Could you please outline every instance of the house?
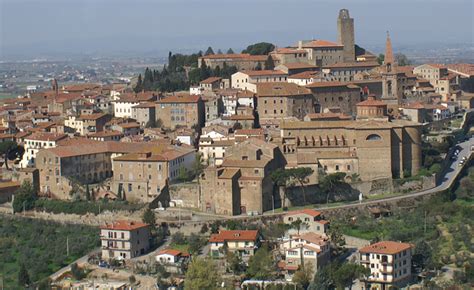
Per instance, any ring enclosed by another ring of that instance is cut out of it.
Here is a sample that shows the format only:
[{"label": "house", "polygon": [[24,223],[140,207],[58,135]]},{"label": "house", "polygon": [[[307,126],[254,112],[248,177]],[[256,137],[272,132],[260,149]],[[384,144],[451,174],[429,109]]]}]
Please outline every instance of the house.
[{"label": "house", "polygon": [[88,138],[93,140],[100,141],[120,141],[121,138],[125,136],[124,135],[122,132],[116,131],[100,131],[102,132],[98,132],[91,134],[87,135]]},{"label": "house", "polygon": [[235,73],[231,77],[231,84],[232,88],[251,91],[252,92],[257,92],[256,84],[260,83],[277,82],[286,82],[287,80],[288,74],[282,71],[276,70],[255,70],[253,71],[243,71]]},{"label": "house", "polygon": [[221,88],[221,82],[223,85],[223,79],[220,77],[210,77],[206,79],[201,81],[199,84],[199,86],[202,90],[203,91],[213,91]]},{"label": "house", "polygon": [[144,102],[132,107],[132,118],[136,120],[140,125],[142,127],[153,127],[155,126],[156,118],[156,104],[153,102]]},{"label": "house", "polygon": [[188,253],[173,249],[164,249],[159,252],[156,256],[156,262],[164,266],[166,271],[169,273],[174,273],[183,274],[183,269],[186,267],[190,260],[190,255]]},{"label": "house", "polygon": [[283,263],[279,263],[280,269],[291,275],[303,265],[306,267],[310,267],[313,275],[318,269],[320,269],[330,262],[330,246],[328,238],[312,232],[308,232],[304,234],[291,236],[290,238],[285,238],[280,245],[280,251],[284,256]]},{"label": "house", "polygon": [[144,102],[152,102],[156,101],[159,97],[155,92],[139,92],[141,93],[133,94],[129,93],[120,95],[119,99],[113,101],[114,107],[114,116],[122,118],[132,118],[132,108]]},{"label": "house", "polygon": [[225,156],[226,149],[234,145],[235,144],[235,140],[229,138],[225,139],[214,140],[214,139],[207,137],[201,137],[199,144],[199,152],[201,153],[202,161],[211,165],[221,165]]},{"label": "house", "polygon": [[225,255],[224,250],[225,246],[229,252],[230,251],[240,256],[244,260],[248,260],[252,256],[253,256],[260,245],[260,235],[258,230],[223,230],[216,234],[212,234],[209,240],[210,250],[211,257],[216,258],[222,257]]},{"label": "house", "polygon": [[287,233],[289,235],[299,234],[311,232],[311,233],[315,233],[321,236],[326,236],[329,229],[329,222],[323,218],[322,213],[318,211],[311,209],[302,209],[304,210],[293,211],[288,213],[284,215],[283,220],[284,224],[290,225],[294,223],[295,221],[300,220],[303,222],[299,230],[294,228],[289,229]]},{"label": "house", "polygon": [[133,258],[147,253],[150,248],[150,234],[149,225],[145,223],[121,220],[112,222],[112,223],[101,226],[101,231],[100,235],[102,250],[102,259],[108,260],[112,260],[116,259],[120,260]]},{"label": "house", "polygon": [[365,287],[364,289],[391,289],[392,286],[397,288],[405,286],[411,279],[412,255],[413,247],[411,244],[391,241],[382,241],[377,243],[364,247],[359,250],[359,263],[365,267],[370,269],[370,276],[364,281]]}]

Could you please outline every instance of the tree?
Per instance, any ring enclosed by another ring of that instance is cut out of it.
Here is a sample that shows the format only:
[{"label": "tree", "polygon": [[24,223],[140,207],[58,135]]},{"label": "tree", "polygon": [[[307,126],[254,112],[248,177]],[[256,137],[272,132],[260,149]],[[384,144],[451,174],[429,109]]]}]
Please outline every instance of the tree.
[{"label": "tree", "polygon": [[430,246],[426,241],[422,240],[416,244],[412,261],[413,261],[413,266],[419,270],[423,270],[428,268],[428,267],[432,266],[432,250]]},{"label": "tree", "polygon": [[2,141],[4,142],[0,142],[0,155],[4,155],[5,165],[5,166],[7,170],[9,169],[8,165],[8,161],[20,160],[22,157],[25,151],[24,147],[20,146],[16,142],[12,141]]},{"label": "tree", "polygon": [[134,89],[134,92],[137,93],[143,90],[143,87],[142,76],[143,75],[139,74],[136,85]]},{"label": "tree", "polygon": [[282,206],[284,208],[285,208],[286,198],[286,188],[287,188],[290,177],[287,170],[281,169],[279,168],[271,173],[270,176],[272,180],[278,187],[283,193]]},{"label": "tree", "polygon": [[91,199],[91,193],[89,188],[89,184],[86,184],[86,196],[85,196],[87,201],[90,201]]},{"label": "tree", "polygon": [[220,50],[222,49],[218,49],[217,54],[222,54],[224,53]]},{"label": "tree", "polygon": [[191,263],[186,273],[185,278],[184,288],[187,290],[216,289],[219,282],[219,275],[213,261],[208,259],[196,258]]},{"label": "tree", "polygon": [[256,64],[255,70],[262,70],[262,66],[260,62],[258,64],[257,62],[257,66]]},{"label": "tree", "polygon": [[334,191],[336,187],[341,185],[343,182],[346,175],[346,173],[341,172],[338,172],[330,174],[327,175],[321,174],[319,186],[322,191],[322,192],[326,194],[326,198],[328,204],[329,202],[329,198],[330,194]]},{"label": "tree", "polygon": [[34,205],[37,198],[36,191],[36,190],[29,180],[25,180],[22,184],[20,188],[15,192],[13,204],[13,208],[14,212],[21,212],[23,209],[28,210],[34,208]]},{"label": "tree", "polygon": [[198,177],[198,181],[199,181],[199,177],[203,171],[204,170],[204,166],[202,160],[202,155],[199,153],[195,155],[195,159],[192,167],[193,173],[195,177]]},{"label": "tree", "polygon": [[178,172],[178,180],[182,181],[183,182],[188,181],[189,177],[189,176],[188,172],[184,166],[180,166]]},{"label": "tree", "polygon": [[148,206],[142,216],[142,221],[147,224],[151,226],[150,227],[154,228],[156,223],[156,217],[154,212],[153,212]]},{"label": "tree", "polygon": [[289,169],[290,174],[291,178],[297,181],[301,186],[303,194],[303,198],[305,205],[306,203],[306,197],[305,186],[307,182],[308,184],[308,178],[312,173],[313,175],[314,170],[308,167],[298,167],[300,168],[295,168]]},{"label": "tree", "polygon": [[189,253],[192,255],[198,254],[200,249],[204,246],[205,242],[200,236],[194,233],[192,233],[187,240],[187,242],[189,245]]},{"label": "tree", "polygon": [[333,246],[337,254],[338,253],[339,253],[343,246],[346,244],[344,236],[339,226],[337,225],[332,225],[329,229],[329,235],[331,243]]},{"label": "tree", "polygon": [[358,264],[352,263],[345,263],[337,269],[334,275],[335,284],[338,289],[344,289],[347,287],[351,289],[353,281],[362,277],[370,275],[370,269]]},{"label": "tree", "polygon": [[265,71],[266,70],[273,70],[275,66],[273,59],[271,55],[268,55],[268,56],[264,64]]},{"label": "tree", "polygon": [[378,61],[379,65],[382,65],[384,62],[385,55],[383,54],[379,54],[377,58],[377,63]]},{"label": "tree", "polygon": [[227,54],[234,54],[234,50],[233,52],[232,48],[230,48],[227,50]]},{"label": "tree", "polygon": [[275,49],[275,45],[265,42],[260,42],[248,46],[247,48],[242,51],[242,53],[247,53],[253,55],[266,55],[268,54]]},{"label": "tree", "polygon": [[214,51],[213,51],[212,47],[208,47],[208,48],[205,53],[205,55],[214,55]]},{"label": "tree", "polygon": [[18,273],[18,285],[23,287],[27,286],[31,283],[28,271],[26,268],[25,264],[22,263],[20,266],[20,269]]},{"label": "tree", "polygon": [[411,64],[411,62],[407,57],[407,56],[401,53],[397,53],[396,55],[395,53],[395,59],[398,65],[401,66],[406,66]]},{"label": "tree", "polygon": [[292,281],[297,284],[303,289],[306,289],[309,285],[312,279],[311,275],[314,267],[310,262],[302,267],[299,268],[295,273],[293,277]]},{"label": "tree", "polygon": [[271,253],[264,245],[256,251],[255,255],[250,257],[248,264],[247,273],[248,276],[254,279],[261,280],[268,280],[272,278],[274,273],[274,264]]},{"label": "tree", "polygon": [[239,275],[242,271],[243,263],[241,257],[237,254],[236,254],[231,251],[227,251],[226,255],[226,259],[227,267],[228,271],[234,273],[232,274]]},{"label": "tree", "polygon": [[80,268],[77,264],[78,263],[75,263],[71,264],[71,273],[74,279],[78,280],[82,280],[87,275],[84,272],[84,270]]},{"label": "tree", "polygon": [[306,229],[310,226],[308,224],[304,222],[300,219],[299,218],[290,224],[291,228],[296,229],[297,231],[297,235],[299,235],[301,229]]},{"label": "tree", "polygon": [[332,279],[334,268],[334,263],[330,263],[332,264],[327,265],[316,272],[313,280],[310,285],[308,289],[313,290],[325,290],[330,289],[333,284],[333,279]]},{"label": "tree", "polygon": [[173,239],[171,240],[173,244],[184,244],[186,243],[186,239],[183,233],[181,232],[177,232],[173,234],[171,238]]}]

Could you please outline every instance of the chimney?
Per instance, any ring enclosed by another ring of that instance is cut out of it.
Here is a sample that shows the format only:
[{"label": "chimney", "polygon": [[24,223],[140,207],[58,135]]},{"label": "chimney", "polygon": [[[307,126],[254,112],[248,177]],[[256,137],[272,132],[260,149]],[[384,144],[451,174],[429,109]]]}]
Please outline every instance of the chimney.
[{"label": "chimney", "polygon": [[298,49],[302,49],[303,43],[303,41],[301,40],[299,41],[298,42]]}]

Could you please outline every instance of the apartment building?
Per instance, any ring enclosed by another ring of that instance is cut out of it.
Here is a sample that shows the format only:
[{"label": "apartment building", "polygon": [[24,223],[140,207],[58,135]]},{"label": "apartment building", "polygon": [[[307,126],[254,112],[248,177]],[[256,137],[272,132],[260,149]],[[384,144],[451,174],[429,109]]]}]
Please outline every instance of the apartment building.
[{"label": "apartment building", "polygon": [[101,231],[100,235],[102,251],[102,259],[109,260],[121,260],[134,258],[147,253],[150,248],[150,234],[149,225],[139,222],[127,221],[115,221],[112,223],[101,226]]},{"label": "apartment building", "polygon": [[122,118],[132,118],[132,108],[144,102],[152,102],[156,101],[159,97],[155,92],[141,92],[136,94],[130,93],[120,94],[119,99],[113,100],[114,110],[114,116]]},{"label": "apartment building", "polygon": [[42,149],[52,148],[56,147],[61,140],[65,140],[68,136],[66,134],[62,134],[43,132],[36,132],[26,137],[25,137],[23,145],[24,145],[25,152],[20,163],[21,168],[31,167],[35,166],[36,156],[38,152]]},{"label": "apartment building", "polygon": [[156,118],[159,119],[164,127],[173,129],[177,127],[185,127],[189,128],[196,127],[200,127],[204,126],[205,119],[204,104],[200,96],[194,95],[172,95],[174,96],[169,96],[158,101],[156,107]]},{"label": "apartment building", "polygon": [[280,82],[286,82],[287,80],[288,74],[282,71],[276,70],[250,70],[248,71],[243,71],[235,73],[231,77],[231,84],[232,88],[250,91],[256,93],[257,91],[257,83]]},{"label": "apartment building", "polygon": [[134,119],[139,123],[141,127],[153,127],[155,126],[156,118],[156,104],[153,102],[144,102],[140,104],[132,107],[132,119]]},{"label": "apartment building", "polygon": [[370,269],[371,275],[364,281],[365,289],[391,289],[392,286],[397,288],[405,286],[411,279],[412,255],[413,247],[411,244],[391,241],[382,241],[377,243],[364,247],[359,250],[360,255],[359,259],[359,263],[365,267]]},{"label": "apartment building", "polygon": [[334,81],[345,82],[353,81],[354,77],[357,73],[361,73],[368,72],[375,68],[379,67],[379,64],[376,62],[351,62],[347,63],[342,62],[333,64],[325,66],[320,70],[325,74],[329,74],[333,76]]},{"label": "apartment building", "polygon": [[209,240],[210,250],[211,257],[215,258],[224,257],[225,254],[222,247],[226,246],[227,250],[232,252],[240,256],[244,261],[248,261],[249,258],[254,255],[256,251],[260,245],[260,235],[258,230],[222,230],[217,234],[212,234]]}]

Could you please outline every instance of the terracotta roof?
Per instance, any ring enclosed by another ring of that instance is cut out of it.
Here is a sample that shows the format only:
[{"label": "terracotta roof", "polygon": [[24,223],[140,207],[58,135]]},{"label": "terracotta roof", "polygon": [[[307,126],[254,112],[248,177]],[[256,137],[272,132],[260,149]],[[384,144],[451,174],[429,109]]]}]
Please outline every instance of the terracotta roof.
[{"label": "terracotta roof", "polygon": [[281,75],[286,75],[288,74],[280,70],[247,70],[245,71],[240,72],[246,74],[249,76],[265,76],[270,75],[268,76]]},{"label": "terracotta roof", "polygon": [[201,99],[200,96],[196,95],[177,95],[173,96],[170,96],[165,98],[158,101],[156,102],[159,103],[196,103]]},{"label": "terracotta roof", "polygon": [[152,102],[145,102],[141,103],[132,107],[133,108],[154,108],[156,107],[156,103]]},{"label": "terracotta roof", "polygon": [[78,120],[96,120],[106,116],[108,115],[104,113],[94,113],[92,114],[83,114],[78,117]]},{"label": "terracotta roof", "polygon": [[232,120],[253,120],[256,118],[252,115],[233,115],[226,117],[222,117],[223,120],[227,120],[225,119]]},{"label": "terracotta roof", "polygon": [[309,90],[304,87],[298,86],[297,84],[284,82],[267,82],[263,83],[256,83],[257,89],[257,96],[260,97],[284,96],[290,96],[309,95],[311,94],[310,90]]},{"label": "terracotta roof", "polygon": [[303,48],[312,48],[333,47],[342,48],[343,46],[344,45],[340,44],[325,40],[312,40],[312,41],[304,43],[302,45]]},{"label": "terracotta roof", "polygon": [[129,122],[125,123],[121,123],[116,125],[118,126],[125,129],[134,128],[139,128],[140,126],[140,124],[136,122]]},{"label": "terracotta roof", "polygon": [[403,251],[412,248],[412,245],[408,243],[404,243],[391,241],[382,241],[377,243],[364,247],[359,250],[360,253],[366,253],[387,254],[392,255]]},{"label": "terracotta roof", "polygon": [[123,133],[122,133],[118,131],[102,131],[94,133],[88,135],[88,137],[102,137],[119,136],[123,136]]},{"label": "terracotta roof", "polygon": [[65,134],[61,134],[45,132],[36,132],[24,139],[38,141],[59,141],[59,140],[67,138],[67,135]]},{"label": "terracotta roof", "polygon": [[209,240],[210,243],[215,242],[236,241],[256,241],[258,237],[258,230],[223,230],[216,234],[212,234]]},{"label": "terracotta roof", "polygon": [[[175,249],[163,249],[165,250],[161,250],[158,254],[159,255],[167,255],[176,256],[180,256],[184,253],[180,251]],[[187,255],[186,253],[185,255]]]},{"label": "terracotta roof", "polygon": [[232,179],[238,172],[239,174],[240,169],[232,168],[225,168],[227,169],[222,170],[222,172],[219,176],[219,178],[224,179]]},{"label": "terracotta roof", "polygon": [[369,96],[369,98],[367,100],[357,103],[356,106],[377,106],[375,107],[382,106],[386,106],[388,105],[384,102],[380,100],[376,100],[375,97],[371,96]]},{"label": "terracotta roof", "polygon": [[264,134],[264,130],[260,128],[256,128],[258,129],[239,129],[235,130],[234,135],[260,135]]},{"label": "terracotta roof", "polygon": [[321,212],[313,209],[301,209],[303,210],[299,210],[291,211],[285,214],[285,216],[290,216],[300,214],[305,214],[314,217],[320,216],[321,214]]},{"label": "terracotta roof", "polygon": [[295,74],[290,74],[292,75],[288,76],[288,79],[307,79],[316,78],[320,78],[320,72],[312,71],[306,71]]},{"label": "terracotta roof", "polygon": [[130,231],[146,227],[150,226],[149,225],[141,222],[129,221],[121,220],[119,221],[114,221],[113,223],[109,224],[106,223],[105,225],[101,226],[101,229],[116,230]]},{"label": "terracotta roof", "polygon": [[348,63],[338,63],[324,66],[324,68],[351,68],[368,67],[372,68],[380,66],[377,62],[350,62]]},{"label": "terracotta roof", "polygon": [[20,182],[14,181],[4,181],[0,182],[0,189],[10,189],[18,187],[20,187]]},{"label": "terracotta roof", "polygon": [[352,118],[352,117],[343,113],[334,113],[331,112],[327,113],[309,113],[305,116],[311,120],[326,119],[332,119],[347,120],[351,120]]},{"label": "terracotta roof", "polygon": [[201,81],[200,83],[203,84],[211,84],[218,81],[222,80],[222,78],[220,77],[210,77],[206,79]]},{"label": "terracotta roof", "polygon": [[327,244],[327,238],[320,235],[316,233],[312,232],[308,232],[297,236],[299,235],[292,236],[292,238],[299,238],[310,242],[317,245],[323,245]]},{"label": "terracotta roof", "polygon": [[269,162],[270,160],[263,159],[261,160],[248,160],[228,159],[226,158],[223,162],[222,166],[225,167],[247,168],[253,168],[253,167],[257,168],[262,168],[266,166]]},{"label": "terracotta roof", "polygon": [[414,103],[410,103],[403,106],[402,108],[407,109],[425,109],[425,107],[422,103],[418,102],[412,102]]},{"label": "terracotta roof", "polygon": [[333,81],[329,82],[316,82],[306,85],[307,88],[316,88],[333,87],[347,87],[352,83]]}]

